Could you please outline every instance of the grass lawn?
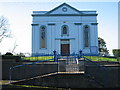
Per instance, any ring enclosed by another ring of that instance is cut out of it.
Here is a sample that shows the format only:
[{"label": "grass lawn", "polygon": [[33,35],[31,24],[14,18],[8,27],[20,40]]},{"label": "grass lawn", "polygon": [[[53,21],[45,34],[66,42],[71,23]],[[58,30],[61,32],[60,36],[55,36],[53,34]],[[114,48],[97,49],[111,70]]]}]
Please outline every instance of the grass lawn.
[{"label": "grass lawn", "polygon": [[[51,59],[55,58],[52,56],[42,56],[38,57],[22,57],[22,60],[26,60],[35,61],[39,61],[44,60]],[[51,60],[49,61],[53,61],[55,60]]]},{"label": "grass lawn", "polygon": [[93,61],[117,61],[117,59],[115,58],[109,58],[105,57],[93,56],[84,56],[87,58],[92,60]]},{"label": "grass lawn", "polygon": [[[117,59],[113,58],[102,57],[96,56],[83,56],[85,57],[92,60],[93,61],[117,61]],[[55,57],[53,56],[42,56],[38,57],[22,57],[22,60],[26,60],[35,61],[39,61],[43,60],[52,59]],[[49,61],[53,61],[55,60],[51,60]]]}]

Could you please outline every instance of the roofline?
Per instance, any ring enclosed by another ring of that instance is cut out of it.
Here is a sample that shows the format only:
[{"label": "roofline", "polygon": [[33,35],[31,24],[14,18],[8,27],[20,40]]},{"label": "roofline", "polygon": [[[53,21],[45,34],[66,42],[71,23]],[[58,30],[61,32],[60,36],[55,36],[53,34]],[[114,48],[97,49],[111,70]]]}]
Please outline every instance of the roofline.
[{"label": "roofline", "polygon": [[41,13],[41,12],[45,14],[49,11],[33,11],[33,15],[35,13]]},{"label": "roofline", "polygon": [[82,12],[71,6],[65,3],[62,4],[51,10],[46,13],[47,14],[51,13],[52,12],[62,6],[65,5],[71,8],[79,13],[83,13]]},{"label": "roofline", "polygon": [[[79,11],[79,10],[77,10],[77,9],[65,3],[64,3],[49,11],[42,11],[46,13],[40,14],[40,13],[37,13],[37,12],[41,12],[41,11],[33,11],[33,13],[32,16],[97,16],[99,14],[95,13],[95,14],[85,14],[84,12],[97,12],[94,10],[94,11],[91,10],[91,11],[89,10],[88,11]],[[65,5],[71,8],[80,14],[49,14],[55,10],[62,6]],[[35,13],[36,12],[36,13]]]},{"label": "roofline", "polygon": [[94,10],[88,10],[90,11],[86,10],[88,11],[84,10],[86,11],[81,10],[81,12],[98,12]]},{"label": "roofline", "polygon": [[32,14],[32,16],[97,16],[99,14]]}]

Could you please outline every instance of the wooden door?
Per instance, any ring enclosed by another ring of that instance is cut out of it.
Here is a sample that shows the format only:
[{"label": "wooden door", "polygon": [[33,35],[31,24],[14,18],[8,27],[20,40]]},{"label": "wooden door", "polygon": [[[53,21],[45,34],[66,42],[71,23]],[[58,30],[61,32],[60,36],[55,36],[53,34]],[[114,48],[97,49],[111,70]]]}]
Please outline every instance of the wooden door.
[{"label": "wooden door", "polygon": [[61,55],[63,56],[70,55],[70,45],[68,44],[61,44]]}]

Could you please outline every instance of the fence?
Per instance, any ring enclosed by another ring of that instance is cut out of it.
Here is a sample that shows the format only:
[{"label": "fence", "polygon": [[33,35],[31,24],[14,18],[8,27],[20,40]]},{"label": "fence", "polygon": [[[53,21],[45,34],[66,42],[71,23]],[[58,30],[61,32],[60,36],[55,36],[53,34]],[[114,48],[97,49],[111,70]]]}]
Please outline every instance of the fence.
[{"label": "fence", "polygon": [[[40,60],[45,61],[45,60],[57,62],[57,56],[56,51],[53,51],[53,54],[49,54],[39,53],[32,53],[32,57],[31,54],[27,53],[26,52],[25,54],[21,56],[21,61],[23,61],[27,62],[28,60],[28,62],[33,61],[42,61]],[[27,54],[27,57],[26,55]],[[49,59],[51,60],[48,60]]]}]

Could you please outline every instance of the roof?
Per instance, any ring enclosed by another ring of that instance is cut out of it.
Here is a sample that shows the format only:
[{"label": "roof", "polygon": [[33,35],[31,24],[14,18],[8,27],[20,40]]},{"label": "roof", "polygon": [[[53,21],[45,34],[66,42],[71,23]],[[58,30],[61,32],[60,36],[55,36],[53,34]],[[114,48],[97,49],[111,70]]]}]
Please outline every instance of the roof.
[{"label": "roof", "polygon": [[[97,16],[96,11],[80,11],[73,7],[67,4],[68,3],[64,3],[60,5],[53,9],[49,11],[33,11],[32,17],[33,16]],[[65,7],[70,8],[68,9],[74,12],[75,13],[70,12],[72,13],[65,13],[67,12],[62,13],[58,10],[63,7]],[[56,14],[56,12],[57,12],[57,13]]]}]

